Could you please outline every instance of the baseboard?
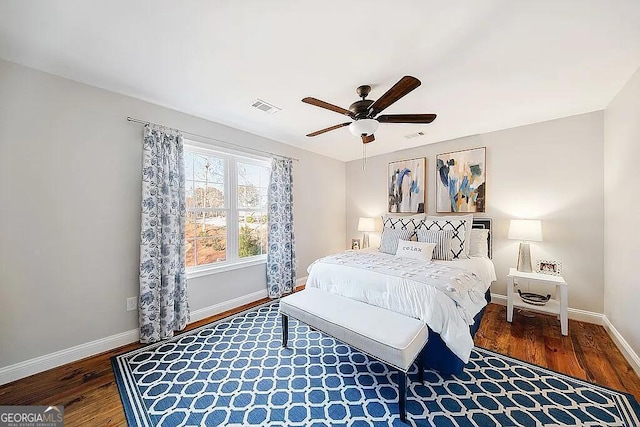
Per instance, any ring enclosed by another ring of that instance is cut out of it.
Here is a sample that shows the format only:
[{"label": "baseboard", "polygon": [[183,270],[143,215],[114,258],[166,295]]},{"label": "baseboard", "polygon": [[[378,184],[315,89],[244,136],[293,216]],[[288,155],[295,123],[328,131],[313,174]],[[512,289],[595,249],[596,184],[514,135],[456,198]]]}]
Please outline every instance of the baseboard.
[{"label": "baseboard", "polygon": [[[0,385],[5,384],[32,375],[95,355],[129,344],[139,341],[139,330],[135,329],[110,336],[21,362],[0,368]],[[267,297],[267,289],[252,293],[191,312],[191,322],[195,322]],[[303,284],[306,277],[299,279]]]},{"label": "baseboard", "polygon": [[308,276],[304,276],[304,277],[299,278],[296,280],[296,284],[295,289],[299,289],[301,287],[306,283]]},{"label": "baseboard", "polygon": [[[603,314],[598,313],[574,308],[568,308],[568,315],[569,319],[600,325],[603,325]],[[496,304],[506,306],[507,304],[507,296],[504,295],[491,293],[492,302]]]},{"label": "baseboard", "polygon": [[603,316],[603,324],[605,328],[618,348],[634,370],[639,377],[640,375],[640,357],[631,347],[620,333],[613,325],[606,316]]},{"label": "baseboard", "polygon": [[69,363],[73,362],[126,345],[139,340],[139,330],[135,329],[72,347],[35,358],[4,367],[0,369],[0,385],[5,384],[38,373]]},{"label": "baseboard", "polygon": [[190,321],[193,322],[199,321],[226,311],[234,309],[243,305],[251,303],[267,297],[268,296],[267,289],[258,291],[216,304],[211,306],[196,310],[191,312]]},{"label": "baseboard", "polygon": [[578,320],[586,323],[590,323],[598,325],[603,325],[603,319],[604,315],[599,313],[578,309],[572,308],[568,308],[568,317],[573,320]]}]

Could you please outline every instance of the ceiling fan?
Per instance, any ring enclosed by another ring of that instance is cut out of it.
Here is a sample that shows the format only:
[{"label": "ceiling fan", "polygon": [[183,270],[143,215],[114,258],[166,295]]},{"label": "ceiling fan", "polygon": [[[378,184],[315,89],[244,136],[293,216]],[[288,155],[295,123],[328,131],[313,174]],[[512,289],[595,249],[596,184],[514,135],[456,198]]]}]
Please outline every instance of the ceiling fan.
[{"label": "ceiling fan", "polygon": [[436,118],[436,114],[402,114],[380,115],[378,114],[422,84],[417,78],[410,76],[404,76],[382,96],[377,100],[366,99],[371,90],[371,86],[365,85],[357,87],[356,92],[362,99],[351,104],[348,110],[312,97],[303,98],[302,102],[349,116],[353,121],[339,124],[307,134],[306,137],[313,137],[337,129],[348,126],[351,133],[362,138],[362,142],[366,144],[375,140],[374,133],[378,127],[379,123],[393,123],[426,124],[430,123]]}]

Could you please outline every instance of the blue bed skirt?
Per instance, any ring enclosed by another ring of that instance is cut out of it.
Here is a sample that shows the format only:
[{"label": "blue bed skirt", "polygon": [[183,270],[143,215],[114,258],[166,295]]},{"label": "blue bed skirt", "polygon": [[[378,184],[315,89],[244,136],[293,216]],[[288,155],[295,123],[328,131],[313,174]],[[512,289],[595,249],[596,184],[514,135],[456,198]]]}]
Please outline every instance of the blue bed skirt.
[{"label": "blue bed skirt", "polygon": [[[423,350],[421,355],[425,368],[429,369],[433,369],[445,375],[452,375],[461,374],[465,364],[453,353],[449,349],[438,334],[429,329],[429,336],[427,344]],[[474,323],[470,327],[471,336],[474,337],[479,327],[486,308],[486,305],[474,318]],[[490,290],[487,290],[485,296],[487,303],[491,302]]]}]

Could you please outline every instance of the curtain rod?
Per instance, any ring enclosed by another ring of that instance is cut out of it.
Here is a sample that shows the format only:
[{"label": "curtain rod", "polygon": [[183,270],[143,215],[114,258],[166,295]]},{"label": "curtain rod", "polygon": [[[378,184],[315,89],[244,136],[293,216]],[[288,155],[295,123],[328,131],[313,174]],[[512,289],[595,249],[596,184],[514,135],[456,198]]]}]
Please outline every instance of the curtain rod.
[{"label": "curtain rod", "polygon": [[175,128],[172,128],[164,125],[127,116],[127,121],[146,125],[151,124],[163,127],[181,132],[181,133],[202,138],[236,147],[242,150],[250,150],[256,152],[294,161],[299,161],[298,158],[289,157],[266,151],[236,144],[214,138]]}]

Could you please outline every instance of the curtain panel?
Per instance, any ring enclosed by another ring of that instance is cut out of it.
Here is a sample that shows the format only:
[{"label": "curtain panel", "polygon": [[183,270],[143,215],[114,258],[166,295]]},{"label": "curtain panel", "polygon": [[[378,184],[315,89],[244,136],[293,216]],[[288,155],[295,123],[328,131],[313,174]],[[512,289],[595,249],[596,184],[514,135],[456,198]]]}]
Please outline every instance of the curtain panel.
[{"label": "curtain panel", "polygon": [[295,268],[295,244],[293,220],[293,192],[292,159],[273,159],[268,195],[268,232],[267,279],[268,297],[273,298],[278,298],[293,291],[296,277]]},{"label": "curtain panel", "polygon": [[140,254],[140,272],[139,279],[140,289],[139,312],[140,343],[151,343],[173,336],[174,331],[183,330],[189,320],[189,313],[185,264],[185,185],[182,135],[169,129],[148,125],[144,127],[143,150],[142,203]]}]

